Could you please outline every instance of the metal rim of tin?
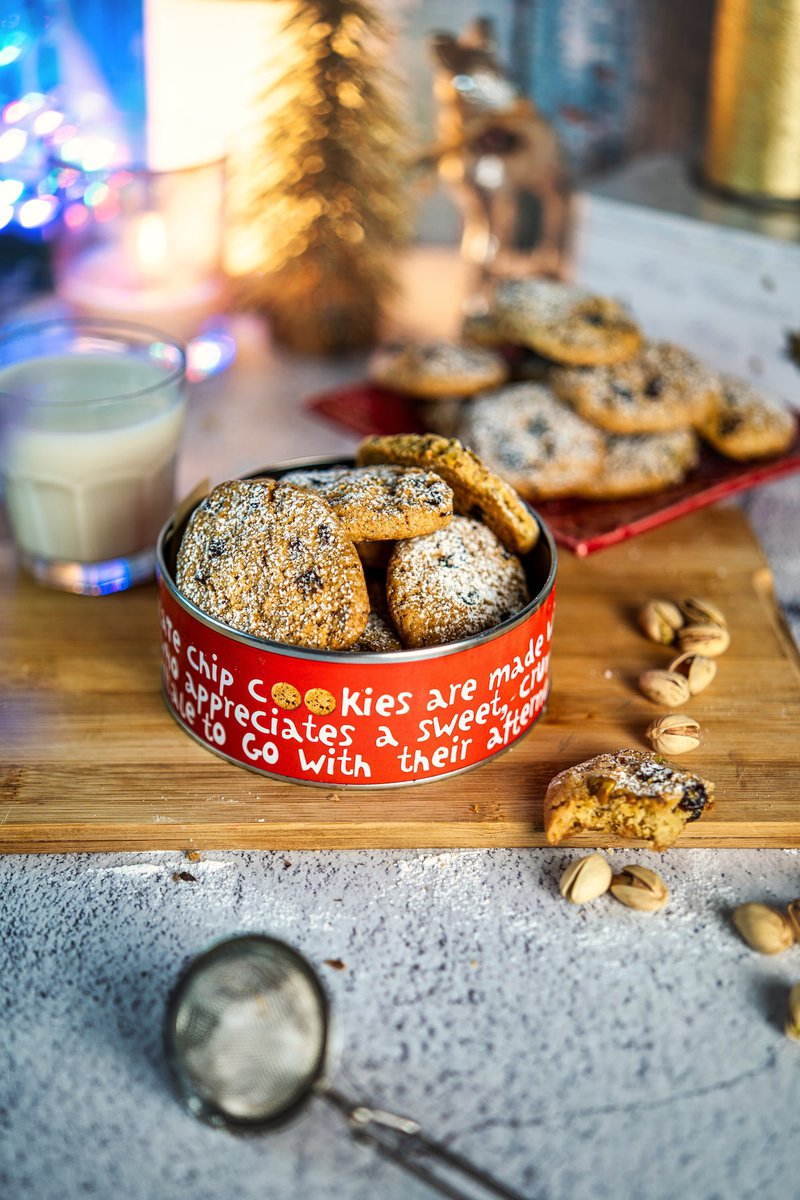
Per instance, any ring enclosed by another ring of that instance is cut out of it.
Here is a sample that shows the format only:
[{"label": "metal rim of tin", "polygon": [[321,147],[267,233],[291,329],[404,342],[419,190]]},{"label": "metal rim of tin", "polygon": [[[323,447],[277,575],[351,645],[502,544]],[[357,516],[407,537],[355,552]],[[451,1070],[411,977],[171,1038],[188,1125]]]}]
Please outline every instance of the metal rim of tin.
[{"label": "metal rim of tin", "polygon": [[[294,646],[238,631],[205,613],[179,591],[167,561],[167,550],[175,533],[173,516],[160,531],[156,552],[156,571],[174,600],[197,621],[225,637],[256,649],[297,658],[341,663],[423,661],[455,654],[471,647],[491,641],[522,623],[542,607],[553,590],[557,569],[557,550],[551,531],[537,512],[525,503],[535,520],[547,547],[550,561],[545,581],[525,607],[489,630],[458,641],[438,646],[381,653],[367,652],[339,651]],[[278,478],[289,471],[322,467],[353,466],[353,459],[345,456],[321,456],[313,458],[286,462],[251,473],[243,478]]]}]

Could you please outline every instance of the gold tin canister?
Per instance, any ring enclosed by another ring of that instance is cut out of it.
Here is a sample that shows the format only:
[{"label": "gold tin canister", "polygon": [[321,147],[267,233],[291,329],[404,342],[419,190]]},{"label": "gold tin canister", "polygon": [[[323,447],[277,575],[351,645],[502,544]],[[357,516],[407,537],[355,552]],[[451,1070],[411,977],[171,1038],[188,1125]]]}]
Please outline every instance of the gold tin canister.
[{"label": "gold tin canister", "polygon": [[709,88],[708,119],[704,166],[705,180],[713,186],[752,200],[788,202],[800,201],[800,0],[717,0]]}]

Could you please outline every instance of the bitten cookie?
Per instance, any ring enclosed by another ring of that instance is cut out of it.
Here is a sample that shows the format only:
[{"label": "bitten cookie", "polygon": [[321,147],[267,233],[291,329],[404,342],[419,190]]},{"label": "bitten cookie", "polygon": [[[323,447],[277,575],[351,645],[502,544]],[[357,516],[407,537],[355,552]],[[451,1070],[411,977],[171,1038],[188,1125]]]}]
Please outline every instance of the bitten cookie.
[{"label": "bitten cookie", "polygon": [[640,346],[641,333],[625,307],[614,299],[589,293],[556,281],[540,279],[508,280],[499,286],[495,299],[493,312],[508,341],[523,345],[556,362],[581,366],[592,366],[620,362],[632,356]]},{"label": "bitten cookie", "polygon": [[532,500],[572,495],[595,479],[600,469],[605,451],[605,439],[603,434],[576,414],[543,385],[519,383],[476,397],[465,406],[458,432],[461,441],[472,449],[486,465],[504,478],[525,497]]},{"label": "bitten cookie", "polygon": [[674,767],[657,754],[622,748],[615,753],[606,753],[562,771],[551,780],[544,799],[544,825],[548,843],[554,844],[585,831],[598,832],[643,840],[654,850],[663,850],[674,844],[687,822],[699,819],[713,804],[714,785],[696,774]]},{"label": "bitten cookie", "polygon": [[682,481],[698,463],[698,439],[691,429],[670,433],[635,436],[613,435],[607,436],[599,473],[581,485],[577,492],[583,499],[608,500],[655,493]]},{"label": "bitten cookie", "polygon": [[387,570],[387,596],[391,617],[406,647],[436,646],[464,638],[491,628],[523,607],[529,598],[524,572],[520,562],[484,524],[467,517],[455,517],[447,528],[426,536],[397,543]]},{"label": "bitten cookie", "polygon": [[370,608],[363,570],[355,548],[328,505],[317,496],[293,486],[272,480],[235,480],[218,485],[193,512],[183,537],[177,559],[177,584],[182,593],[207,614],[240,631],[291,645],[345,650],[363,633]]},{"label": "bitten cookie", "polygon": [[283,481],[317,494],[330,505],[348,536],[354,541],[376,541],[419,536],[444,526],[451,520],[453,512],[453,492],[441,477],[433,472],[390,465],[376,465],[372,467],[303,469],[289,472],[281,477]]},{"label": "bitten cookie", "polygon": [[485,388],[497,386],[508,376],[508,369],[502,357],[489,349],[443,340],[431,340],[419,342],[393,342],[378,348],[369,363],[369,376],[380,385],[420,399],[436,399],[467,396]]},{"label": "bitten cookie", "polygon": [[539,534],[538,524],[511,486],[489,469],[456,439],[448,439],[432,434],[418,435],[399,435],[367,438],[358,448],[357,462],[364,465],[386,462],[432,470],[441,476],[453,490],[455,511],[481,518],[509,549],[516,553],[526,553],[535,543]]},{"label": "bitten cookie", "polygon": [[551,385],[556,393],[571,404],[581,416],[611,433],[629,434],[662,433],[694,427],[703,422],[719,395],[720,387],[715,374],[682,348],[666,342],[648,342],[627,362],[589,368],[556,368],[551,375]]},{"label": "bitten cookie", "polygon": [[726,457],[741,461],[776,455],[788,449],[797,435],[797,416],[777,400],[762,395],[742,380],[728,375],[720,375],[721,390],[718,398],[705,419],[698,427],[702,437],[716,450]]}]

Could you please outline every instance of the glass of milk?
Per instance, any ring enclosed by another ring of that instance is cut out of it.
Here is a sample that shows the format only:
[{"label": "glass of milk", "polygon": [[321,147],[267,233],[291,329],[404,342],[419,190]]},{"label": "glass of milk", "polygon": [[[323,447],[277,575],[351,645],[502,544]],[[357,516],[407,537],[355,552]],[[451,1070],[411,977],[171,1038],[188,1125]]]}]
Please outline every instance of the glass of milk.
[{"label": "glass of milk", "polygon": [[0,329],[0,459],[7,519],[22,563],[41,583],[83,594],[101,594],[124,589],[153,576],[156,537],[174,505],[175,464],[185,415],[185,356],[182,346],[156,331],[104,320],[65,319]]}]

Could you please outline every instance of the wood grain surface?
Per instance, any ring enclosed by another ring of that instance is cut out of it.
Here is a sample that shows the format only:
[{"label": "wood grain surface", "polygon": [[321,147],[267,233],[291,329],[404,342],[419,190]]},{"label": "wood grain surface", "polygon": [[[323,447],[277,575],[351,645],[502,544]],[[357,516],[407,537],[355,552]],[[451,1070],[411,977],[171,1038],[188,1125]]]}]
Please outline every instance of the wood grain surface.
[{"label": "wood grain surface", "polygon": [[[770,573],[757,541],[738,508],[712,508],[584,560],[561,553],[553,657],[553,691],[546,715],[527,737],[495,761],[454,779],[406,788],[351,792],[278,783],[229,764],[196,744],[173,722],[160,696],[156,587],[100,598],[76,597],[40,588],[15,569],[9,544],[0,545],[0,848],[3,852],[215,848],[484,847],[544,845],[541,798],[553,773],[600,752],[626,746],[646,748],[641,732],[659,711],[639,694],[635,681],[641,669],[668,664],[671,650],[647,642],[634,622],[638,606],[650,596],[707,595],[727,612],[733,642],[711,687],[686,706],[704,730],[702,747],[679,761],[716,782],[718,801],[713,811],[686,828],[679,846],[800,847],[800,663],[773,599]],[[621,843],[591,835],[576,839],[575,845],[613,845]]]}]

